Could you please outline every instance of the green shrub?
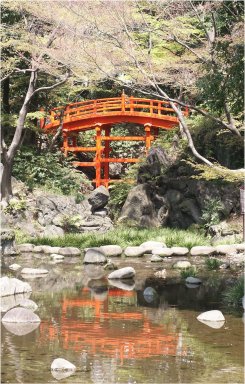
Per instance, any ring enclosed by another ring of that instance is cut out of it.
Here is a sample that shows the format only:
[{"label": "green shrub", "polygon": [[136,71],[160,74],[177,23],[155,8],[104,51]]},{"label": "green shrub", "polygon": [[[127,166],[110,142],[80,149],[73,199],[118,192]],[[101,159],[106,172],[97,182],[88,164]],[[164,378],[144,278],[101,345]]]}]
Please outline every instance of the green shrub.
[{"label": "green shrub", "polygon": [[244,295],[244,275],[237,280],[237,282],[231,287],[227,288],[223,295],[223,300],[224,304],[226,304],[230,306],[238,307],[242,305],[242,299]]},{"label": "green shrub", "polygon": [[7,213],[12,214],[16,213],[20,213],[20,212],[25,210],[26,208],[26,200],[20,199],[22,200],[12,199],[9,202],[8,206],[4,209],[4,212]]},{"label": "green shrub", "polygon": [[13,176],[25,183],[31,190],[36,187],[40,187],[42,186],[46,189],[61,193],[67,195],[73,194],[74,195],[81,199],[82,188],[85,187],[88,182],[82,175],[82,174],[75,170],[69,160],[65,158],[62,153],[38,153],[34,150],[29,148],[23,148],[16,156],[13,169]]},{"label": "green shrub", "polygon": [[219,267],[222,263],[221,261],[215,258],[208,258],[205,260],[205,264],[208,270],[215,270],[219,268]]},{"label": "green shrub", "polygon": [[221,212],[223,208],[223,206],[220,200],[218,199],[210,199],[206,201],[205,206],[202,213],[202,222],[204,226],[204,228],[208,229],[211,226],[219,223],[220,221]]},{"label": "green shrub", "polygon": [[195,277],[196,275],[196,268],[192,266],[185,269],[186,270],[181,270],[180,275],[182,279],[187,279],[185,278],[192,276],[190,277]]}]

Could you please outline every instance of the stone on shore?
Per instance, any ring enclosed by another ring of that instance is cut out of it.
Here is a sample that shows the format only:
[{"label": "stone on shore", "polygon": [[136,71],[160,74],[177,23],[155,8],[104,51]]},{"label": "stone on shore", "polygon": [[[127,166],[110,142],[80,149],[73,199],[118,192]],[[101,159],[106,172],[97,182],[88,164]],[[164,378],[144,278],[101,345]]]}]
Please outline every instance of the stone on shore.
[{"label": "stone on shore", "polygon": [[104,245],[106,246],[101,246],[99,247],[105,255],[106,256],[108,257],[119,256],[121,255],[123,251],[121,247],[117,245]]},{"label": "stone on shore", "polygon": [[81,252],[79,248],[73,247],[62,247],[64,248],[59,248],[59,252],[57,252],[61,255],[66,256],[80,256],[81,254]]},{"label": "stone on shore", "polygon": [[23,244],[21,244],[17,245],[17,250],[22,253],[29,253],[33,252],[34,246],[33,244],[25,243]]},{"label": "stone on shore", "polygon": [[9,269],[15,271],[19,270],[21,267],[19,264],[14,263],[14,264],[9,265]]},{"label": "stone on shore", "polygon": [[27,283],[15,278],[10,278],[6,276],[0,278],[0,297],[22,293],[32,292],[32,290],[31,286]]},{"label": "stone on shore", "polygon": [[109,193],[108,189],[103,186],[100,186],[94,190],[90,195],[88,199],[89,204],[92,206],[92,212],[96,211],[97,210],[103,208],[107,205],[109,198]]},{"label": "stone on shore", "polygon": [[168,247],[164,248],[154,248],[152,251],[152,252],[154,255],[163,256],[172,256],[173,252],[171,248],[167,248]]},{"label": "stone on shore", "polygon": [[144,255],[145,251],[145,249],[143,247],[139,246],[128,246],[124,251],[125,256],[130,257],[139,257]]},{"label": "stone on shore", "polygon": [[184,256],[188,254],[189,253],[189,249],[185,247],[172,247],[171,249],[173,253],[173,255],[180,256]]},{"label": "stone on shore", "polygon": [[207,255],[207,256],[212,254],[216,252],[216,251],[215,247],[207,246],[196,246],[192,248],[191,247],[190,254],[193,256],[203,256]]},{"label": "stone on shore", "polygon": [[99,247],[96,247],[92,248],[88,248],[86,252],[83,261],[84,265],[85,263],[96,264],[105,264],[107,261],[107,259],[104,253]]},{"label": "stone on shore", "polygon": [[232,245],[219,245],[214,248],[216,248],[216,252],[219,254],[232,254],[237,253],[237,250],[236,246]]},{"label": "stone on shore", "polygon": [[163,248],[167,247],[166,246],[166,244],[162,242],[154,241],[147,241],[143,243],[139,246],[143,248],[145,253],[153,253],[152,251],[156,249]]},{"label": "stone on shore", "polygon": [[130,267],[123,267],[125,268],[121,268],[112,272],[108,275],[108,279],[129,279],[134,277],[135,276],[135,272],[134,268]]}]

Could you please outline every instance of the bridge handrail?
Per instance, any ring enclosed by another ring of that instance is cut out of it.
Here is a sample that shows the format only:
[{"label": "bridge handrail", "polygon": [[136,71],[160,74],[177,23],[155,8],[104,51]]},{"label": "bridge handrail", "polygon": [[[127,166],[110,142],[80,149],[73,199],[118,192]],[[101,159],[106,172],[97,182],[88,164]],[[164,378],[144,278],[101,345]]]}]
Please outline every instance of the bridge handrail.
[{"label": "bridge handrail", "polygon": [[[145,115],[152,116],[175,115],[175,112],[168,101],[163,100],[149,99],[123,95],[120,97],[89,100],[70,104],[65,107],[58,107],[51,110],[48,118],[49,122],[47,122],[48,125],[54,123],[60,119],[61,113],[64,110],[64,122],[75,120],[78,118],[85,118],[90,116],[108,114],[114,114],[118,112],[123,113],[142,113]],[[184,107],[180,107],[184,115],[188,115],[188,109]]]}]

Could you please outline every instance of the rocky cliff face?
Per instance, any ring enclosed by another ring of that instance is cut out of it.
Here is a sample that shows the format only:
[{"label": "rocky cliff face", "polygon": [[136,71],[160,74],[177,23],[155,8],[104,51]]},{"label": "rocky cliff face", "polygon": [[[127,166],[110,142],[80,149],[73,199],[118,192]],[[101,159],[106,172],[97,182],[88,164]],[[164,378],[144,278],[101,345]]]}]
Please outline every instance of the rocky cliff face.
[{"label": "rocky cliff face", "polygon": [[218,182],[195,179],[186,174],[188,170],[183,167],[176,164],[176,159],[169,159],[164,153],[159,157],[159,149],[139,170],[138,175],[138,185],[131,190],[123,207],[119,218],[119,222],[129,222],[132,224],[145,227],[158,226],[167,226],[185,229],[194,224],[200,224],[202,213],[204,209],[210,201],[214,200],[219,201],[220,205],[219,214],[221,220],[226,218],[233,213],[240,213],[240,208],[239,187],[238,183],[232,183]]}]

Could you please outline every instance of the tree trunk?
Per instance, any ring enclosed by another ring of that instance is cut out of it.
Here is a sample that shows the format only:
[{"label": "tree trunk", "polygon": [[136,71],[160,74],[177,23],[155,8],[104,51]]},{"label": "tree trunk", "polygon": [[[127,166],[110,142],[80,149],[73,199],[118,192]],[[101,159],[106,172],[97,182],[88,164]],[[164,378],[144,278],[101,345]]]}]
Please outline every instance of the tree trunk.
[{"label": "tree trunk", "polygon": [[0,176],[1,188],[1,200],[6,202],[10,201],[9,200],[12,196],[12,185],[11,180],[13,164],[13,159],[8,159],[5,157],[6,158],[2,159]]},{"label": "tree trunk", "polygon": [[9,77],[5,79],[2,84],[2,111],[3,113],[10,114],[9,94],[10,88],[10,81]]}]

